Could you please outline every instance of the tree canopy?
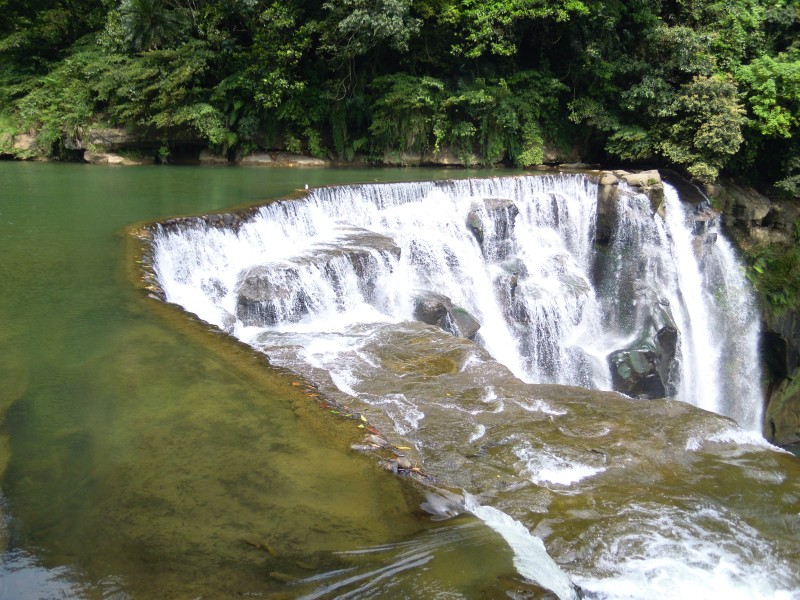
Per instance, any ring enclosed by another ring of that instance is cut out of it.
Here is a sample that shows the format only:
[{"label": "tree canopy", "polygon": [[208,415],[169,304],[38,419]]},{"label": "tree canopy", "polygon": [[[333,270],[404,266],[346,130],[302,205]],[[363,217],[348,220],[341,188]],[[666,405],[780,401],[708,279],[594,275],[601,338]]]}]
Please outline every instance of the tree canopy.
[{"label": "tree canopy", "polygon": [[11,152],[8,140],[15,133],[32,131],[53,154],[93,126],[112,125],[144,129],[166,140],[186,130],[221,152],[235,153],[273,147],[350,160],[356,157],[377,161],[390,152],[453,150],[470,162],[527,165],[542,161],[551,147],[596,162],[629,161],[674,167],[701,181],[712,181],[721,173],[737,174],[796,196],[800,191],[800,7],[794,0],[597,0],[289,0],[88,0],[0,0],[0,152]]}]

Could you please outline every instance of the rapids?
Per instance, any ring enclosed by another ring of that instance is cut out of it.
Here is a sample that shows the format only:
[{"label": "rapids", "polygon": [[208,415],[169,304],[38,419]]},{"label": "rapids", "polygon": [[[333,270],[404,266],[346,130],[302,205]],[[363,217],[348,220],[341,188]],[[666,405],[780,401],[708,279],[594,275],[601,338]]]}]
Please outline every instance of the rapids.
[{"label": "rapids", "polygon": [[[190,219],[154,230],[153,267],[166,298],[269,355],[270,362],[302,374],[328,396],[361,412],[393,441],[413,446],[413,459],[436,479],[436,486],[465,492],[465,508],[507,539],[520,574],[564,599],[575,596],[565,577],[596,598],[672,598],[676,597],[795,598],[800,585],[799,515],[800,479],[796,460],[766,444],[759,436],[761,399],[756,305],[732,250],[715,219],[697,219],[698,207],[684,204],[668,184],[662,206],[654,207],[649,198],[621,185],[609,240],[596,240],[598,186],[593,178],[581,174],[336,187],[313,190],[302,200],[271,203],[231,229]],[[639,369],[641,356],[654,363],[646,378],[671,399],[643,400],[610,392],[622,372]],[[367,579],[332,572],[308,597],[342,593]],[[542,541],[552,559],[526,564]],[[379,574],[390,582],[407,567]]]}]

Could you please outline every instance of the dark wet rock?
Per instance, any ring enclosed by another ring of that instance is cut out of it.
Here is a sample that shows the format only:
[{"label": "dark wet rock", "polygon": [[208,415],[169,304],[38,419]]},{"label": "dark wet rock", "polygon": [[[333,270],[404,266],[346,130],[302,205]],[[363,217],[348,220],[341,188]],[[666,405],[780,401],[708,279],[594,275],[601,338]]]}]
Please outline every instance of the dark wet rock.
[{"label": "dark wet rock", "polygon": [[447,296],[426,290],[420,290],[415,293],[413,301],[413,317],[417,320],[432,325],[441,326],[442,321],[446,316],[450,307],[452,307],[452,301]]},{"label": "dark wet rock", "polygon": [[696,235],[701,235],[707,232],[713,226],[717,226],[722,212],[712,208],[706,204],[697,204],[690,217],[692,222],[692,232]]},{"label": "dark wet rock", "polygon": [[762,221],[762,225],[772,229],[789,233],[794,233],[796,222],[800,221],[800,207],[796,202],[785,200],[774,200],[770,201],[771,209]]},{"label": "dark wet rock", "polygon": [[474,236],[481,247],[483,245],[485,236],[485,228],[483,223],[477,210],[472,210],[467,214],[466,224],[468,228]]},{"label": "dark wet rock", "polygon": [[780,379],[786,377],[800,366],[800,313],[793,311],[788,311],[778,316],[767,315],[764,331],[762,335],[762,353],[765,357],[767,365],[774,378]]},{"label": "dark wet rock", "polygon": [[601,244],[605,244],[609,243],[613,232],[616,228],[618,220],[617,204],[620,196],[619,184],[620,180],[617,174],[612,172],[602,172],[598,182],[598,190],[595,229],[595,241]]},{"label": "dark wet rock", "polygon": [[397,461],[391,459],[388,460],[384,460],[380,462],[381,467],[385,470],[397,474],[398,472],[398,468]]},{"label": "dark wet rock", "polygon": [[765,413],[764,435],[769,442],[780,446],[784,446],[800,442],[800,369],[796,369],[790,376],[783,380],[770,396]]},{"label": "dark wet rock", "polygon": [[295,267],[285,267],[277,265],[259,265],[243,270],[240,274],[235,288],[236,300],[236,316],[245,326],[270,326],[282,322],[298,321],[309,312],[311,301],[301,284],[299,270]]},{"label": "dark wet rock", "polygon": [[413,313],[414,319],[428,324],[437,326],[453,335],[472,339],[477,333],[481,325],[468,311],[453,304],[451,299],[447,296],[426,290],[418,290],[414,292],[413,303]]},{"label": "dark wet rock", "polygon": [[[648,196],[653,214],[663,211],[664,189],[660,173],[656,170],[650,170],[637,173],[630,173],[626,171],[604,171],[600,173],[598,181],[598,190],[595,241],[601,244],[608,244],[618,222],[618,203],[623,194],[642,193]],[[619,185],[624,182],[627,187]]]},{"label": "dark wet rock", "polygon": [[659,398],[675,395],[678,369],[677,360],[677,351],[679,334],[666,300],[661,300],[651,310],[637,339],[627,347],[612,352],[609,356],[613,389],[634,397]]},{"label": "dark wet rock", "polygon": [[454,306],[448,310],[448,314],[446,318],[446,322],[443,328],[457,336],[472,339],[481,327],[480,323],[466,310],[458,306]]},{"label": "dark wet rock", "polygon": [[771,204],[770,200],[753,189],[728,182],[724,185],[723,200],[726,212],[730,212],[738,225],[747,231],[752,227],[760,226],[770,212]]}]

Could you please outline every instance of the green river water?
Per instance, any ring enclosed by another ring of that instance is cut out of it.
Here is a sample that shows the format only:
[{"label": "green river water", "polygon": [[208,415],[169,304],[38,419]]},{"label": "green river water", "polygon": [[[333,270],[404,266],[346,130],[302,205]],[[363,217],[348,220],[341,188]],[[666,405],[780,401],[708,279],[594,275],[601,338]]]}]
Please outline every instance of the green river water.
[{"label": "green river water", "polygon": [[[294,596],[282,580],[330,568],[331,552],[394,542],[431,525],[417,514],[406,486],[348,450],[358,429],[327,414],[289,376],[266,369],[254,353],[208,332],[205,326],[151,300],[131,280],[128,225],[183,214],[196,214],[281,196],[303,187],[343,182],[420,178],[420,171],[248,169],[242,168],[111,168],[83,165],[0,162],[0,467],[4,520],[0,528],[0,598],[202,598]],[[512,570],[510,553],[498,550],[499,569]],[[424,177],[444,176],[427,170]]]}]

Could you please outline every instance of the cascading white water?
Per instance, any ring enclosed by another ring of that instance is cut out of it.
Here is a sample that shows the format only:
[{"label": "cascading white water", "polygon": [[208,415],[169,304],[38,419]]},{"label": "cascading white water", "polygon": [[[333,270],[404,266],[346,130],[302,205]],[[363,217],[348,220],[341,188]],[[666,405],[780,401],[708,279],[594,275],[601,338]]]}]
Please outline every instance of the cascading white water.
[{"label": "cascading white water", "polygon": [[[167,298],[268,353],[271,363],[292,368],[317,384],[324,395],[358,406],[381,430],[403,436],[432,471],[481,498],[465,506],[510,543],[518,573],[568,599],[575,594],[565,573],[600,598],[671,598],[675,591],[702,598],[719,589],[746,597],[778,598],[797,581],[778,544],[772,547],[725,503],[737,504],[738,491],[718,499],[720,455],[705,449],[728,440],[764,451],[750,436],[759,430],[761,394],[757,358],[758,318],[753,298],[731,248],[719,232],[716,212],[683,203],[668,185],[662,207],[620,183],[607,236],[597,240],[598,184],[581,174],[327,188],[313,191],[303,200],[272,203],[231,230],[211,227],[199,219],[161,228],[154,237],[154,268]],[[748,434],[722,420],[679,403],[635,401],[575,388],[526,386],[523,382],[566,384],[599,389],[624,388],[629,395],[670,396],[735,418]],[[377,580],[425,564],[416,550],[392,564],[321,585],[321,593]],[[764,491],[780,511],[797,496]],[[736,476],[774,480],[749,466],[738,469]],[[774,580],[769,586],[747,583],[765,572]],[[700,522],[694,519],[698,500],[709,503]],[[698,474],[686,470],[686,464],[713,463]],[[539,533],[553,551],[554,563],[541,546]],[[555,505],[571,497],[577,502],[562,509]]]},{"label": "cascading white water", "polygon": [[[759,429],[760,399],[757,352],[758,321],[755,306],[732,250],[716,228],[696,234],[675,189],[666,185],[665,218],[653,212],[647,197],[631,192],[619,195],[616,226],[602,261],[594,255],[597,185],[582,174],[353,186],[315,190],[304,200],[269,204],[236,232],[195,226],[156,236],[156,271],[168,299],[243,338],[251,340],[255,330],[338,331],[358,323],[398,322],[415,318],[421,295],[440,294],[481,323],[476,340],[524,381],[611,389],[613,382],[608,355],[631,350],[657,364],[665,393],[736,419],[745,429]],[[678,329],[674,360],[653,341],[662,328]]]}]

